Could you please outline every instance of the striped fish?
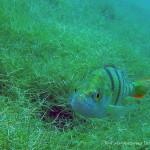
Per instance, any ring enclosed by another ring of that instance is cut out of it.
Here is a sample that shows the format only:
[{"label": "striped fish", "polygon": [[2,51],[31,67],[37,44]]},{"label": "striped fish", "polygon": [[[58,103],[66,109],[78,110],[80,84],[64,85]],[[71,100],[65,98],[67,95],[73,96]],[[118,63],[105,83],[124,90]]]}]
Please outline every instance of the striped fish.
[{"label": "striped fish", "polygon": [[108,65],[104,66],[104,69],[106,73],[106,77],[110,78],[107,80],[110,80],[112,93],[113,93],[112,95],[112,99],[111,104],[116,105],[122,105],[122,100],[126,97],[130,95],[134,92],[135,88],[135,84],[131,83],[129,83],[128,79],[127,79],[125,74],[124,72],[122,73],[118,68],[113,65]]},{"label": "striped fish", "polygon": [[127,78],[127,76],[124,69],[121,70],[114,65],[110,64],[106,65],[101,69],[98,69],[93,72],[84,79],[77,87],[71,95],[71,105],[73,109],[74,110],[80,114],[86,117],[95,118],[101,118],[106,116],[110,116],[114,118],[118,118],[122,117],[128,113],[130,111],[135,109],[135,107],[130,107],[122,106],[124,99],[128,96],[132,96],[136,98],[141,98],[148,92],[150,85],[150,80],[143,80],[136,82],[129,82]]}]

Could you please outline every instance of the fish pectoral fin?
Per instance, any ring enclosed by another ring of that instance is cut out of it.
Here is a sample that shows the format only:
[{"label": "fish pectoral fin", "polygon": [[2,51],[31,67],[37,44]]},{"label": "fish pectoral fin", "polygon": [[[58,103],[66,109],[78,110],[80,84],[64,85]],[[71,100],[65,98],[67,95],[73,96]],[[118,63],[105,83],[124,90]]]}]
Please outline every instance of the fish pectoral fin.
[{"label": "fish pectoral fin", "polygon": [[108,105],[110,106],[107,108],[106,115],[110,116],[115,119],[117,119],[123,117],[129,112],[136,109],[137,108],[133,106],[133,107],[119,106]]}]

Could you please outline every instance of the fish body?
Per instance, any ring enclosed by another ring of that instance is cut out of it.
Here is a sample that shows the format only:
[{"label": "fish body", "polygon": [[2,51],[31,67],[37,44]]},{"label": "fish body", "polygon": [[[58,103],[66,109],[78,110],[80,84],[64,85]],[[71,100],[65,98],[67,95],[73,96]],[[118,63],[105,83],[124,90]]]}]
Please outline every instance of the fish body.
[{"label": "fish body", "polygon": [[93,118],[101,118],[106,116],[110,116],[114,118],[122,117],[130,111],[135,109],[135,107],[128,107],[122,106],[124,99],[128,96],[132,96],[138,98],[142,98],[145,94],[150,83],[148,83],[146,88],[145,86],[145,82],[129,82],[126,75],[126,74],[123,68],[123,71],[116,67],[116,66],[108,64],[103,67],[105,68],[95,70],[95,71],[90,74],[81,82],[72,95],[71,100],[71,105],[74,110],[82,115],[86,117]]}]

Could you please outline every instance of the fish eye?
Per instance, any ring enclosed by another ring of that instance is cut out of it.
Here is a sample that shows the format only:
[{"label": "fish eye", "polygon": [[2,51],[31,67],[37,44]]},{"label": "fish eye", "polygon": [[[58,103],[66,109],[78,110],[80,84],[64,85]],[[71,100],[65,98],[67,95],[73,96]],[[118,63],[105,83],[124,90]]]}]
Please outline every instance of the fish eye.
[{"label": "fish eye", "polygon": [[76,94],[77,89],[75,87],[74,91]]},{"label": "fish eye", "polygon": [[100,98],[98,97],[100,96],[98,92],[96,95],[96,98]]},{"label": "fish eye", "polygon": [[99,100],[100,94],[98,93],[94,93],[93,98],[95,102],[98,102]]}]

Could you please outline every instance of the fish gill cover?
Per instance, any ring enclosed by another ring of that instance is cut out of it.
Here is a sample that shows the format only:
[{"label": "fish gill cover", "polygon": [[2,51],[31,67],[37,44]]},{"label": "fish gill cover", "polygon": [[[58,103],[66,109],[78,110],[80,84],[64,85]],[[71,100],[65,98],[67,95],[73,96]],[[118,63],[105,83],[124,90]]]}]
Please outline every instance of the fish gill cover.
[{"label": "fish gill cover", "polygon": [[106,118],[97,120],[85,118],[75,113],[68,101],[68,95],[91,72],[110,62],[115,64],[119,67],[125,67],[131,80],[148,79],[150,76],[150,27],[150,5],[148,0],[130,0],[117,1],[107,0],[94,1],[86,0],[81,1],[77,0],[25,0],[1,0],[0,11],[0,93],[0,148],[3,149],[95,149],[114,149],[118,148],[127,149],[148,148],[150,136],[149,123],[150,117],[149,106],[149,95],[139,101],[132,98],[127,98],[126,105],[138,106],[138,110],[117,121]]}]

